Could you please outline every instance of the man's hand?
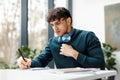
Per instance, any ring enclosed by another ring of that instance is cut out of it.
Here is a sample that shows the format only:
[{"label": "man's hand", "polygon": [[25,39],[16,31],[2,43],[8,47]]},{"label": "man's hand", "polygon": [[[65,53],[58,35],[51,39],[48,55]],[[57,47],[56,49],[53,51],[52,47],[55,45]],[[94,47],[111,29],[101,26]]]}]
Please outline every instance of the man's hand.
[{"label": "man's hand", "polygon": [[17,61],[19,68],[23,69],[27,69],[30,68],[31,63],[31,59],[29,59],[25,58],[26,61],[25,62],[21,56]]},{"label": "man's hand", "polygon": [[60,54],[66,56],[73,57],[76,61],[79,53],[79,52],[74,49],[73,49],[71,45],[63,44],[62,45],[60,51],[61,51]]}]

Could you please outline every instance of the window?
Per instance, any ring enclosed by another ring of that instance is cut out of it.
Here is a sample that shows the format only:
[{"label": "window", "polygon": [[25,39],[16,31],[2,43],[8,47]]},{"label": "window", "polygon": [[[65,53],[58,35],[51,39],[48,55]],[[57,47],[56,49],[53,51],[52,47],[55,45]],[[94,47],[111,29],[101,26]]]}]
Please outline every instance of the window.
[{"label": "window", "polygon": [[14,63],[14,61],[17,48],[18,49],[20,34],[20,10],[21,6],[20,8],[20,0],[0,0],[0,16],[1,14],[0,21],[0,62],[4,62],[5,63],[10,64]]},{"label": "window", "polygon": [[[20,37],[21,32],[21,28],[23,29],[22,31],[24,31],[24,27],[21,27],[21,19],[21,15],[23,18],[23,14],[21,14],[21,7],[25,10],[23,6],[21,6],[21,2],[23,5],[27,5],[22,3],[22,0],[0,0],[0,16],[1,14],[0,21],[0,63],[3,65],[2,61],[3,62],[7,64],[11,64],[12,65],[16,60],[16,52],[18,48],[22,42],[20,44],[20,40],[23,41],[26,45],[27,43],[27,42],[24,42],[26,39],[22,38],[22,40],[20,38],[24,36],[23,33]],[[48,27],[48,25],[46,21],[46,14],[48,10],[48,3],[50,5],[49,8],[49,9],[52,8],[56,7],[60,7],[60,6],[68,8],[68,0],[64,0],[61,4],[61,0],[51,0],[53,2],[49,3],[48,2],[49,0],[28,0],[24,2],[28,2],[28,28],[26,25],[25,28],[27,27],[27,32],[26,30],[25,34],[29,33],[28,34],[28,44],[31,49],[35,49],[42,50],[44,49],[49,37],[49,34],[53,33],[51,31]],[[24,20],[27,22],[27,18],[26,15]],[[48,35],[48,33],[47,31],[50,31]],[[0,67],[1,69],[1,64]],[[24,25],[23,23],[22,25]],[[53,36],[52,34],[51,36]],[[53,6],[54,4],[54,7]]]},{"label": "window", "polygon": [[28,0],[28,42],[29,46],[33,49],[37,49],[42,50],[45,46],[47,42],[47,28],[46,17],[45,17],[48,10],[48,3],[47,1],[49,0]]},{"label": "window", "polygon": [[54,7],[66,7],[67,9],[68,5],[68,0],[62,0],[62,3],[61,0],[54,0]]}]

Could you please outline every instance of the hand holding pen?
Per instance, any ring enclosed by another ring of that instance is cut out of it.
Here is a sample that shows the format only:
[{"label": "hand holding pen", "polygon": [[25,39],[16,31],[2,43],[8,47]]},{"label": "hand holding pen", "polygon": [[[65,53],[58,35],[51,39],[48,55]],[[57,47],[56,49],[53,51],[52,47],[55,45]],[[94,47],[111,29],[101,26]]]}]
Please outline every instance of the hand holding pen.
[{"label": "hand holding pen", "polygon": [[22,69],[26,69],[30,68],[31,63],[31,59],[24,58],[22,51],[19,49],[18,50],[21,56],[17,61],[18,62],[18,66]]}]

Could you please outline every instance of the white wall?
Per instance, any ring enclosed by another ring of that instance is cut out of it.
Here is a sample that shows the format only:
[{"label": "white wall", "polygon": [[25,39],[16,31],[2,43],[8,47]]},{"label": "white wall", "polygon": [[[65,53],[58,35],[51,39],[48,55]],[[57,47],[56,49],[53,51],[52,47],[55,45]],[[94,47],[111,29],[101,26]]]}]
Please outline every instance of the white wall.
[{"label": "white wall", "polygon": [[120,0],[73,0],[73,25],[74,27],[86,30],[90,30],[94,32],[95,32],[96,36],[97,35],[101,42],[105,42],[105,37],[104,22],[104,6],[110,4],[112,4],[120,2]]},{"label": "white wall", "polygon": [[[73,25],[74,27],[86,30],[89,30],[95,32],[95,33],[98,37],[101,42],[105,42],[105,31],[104,27],[105,29],[104,18],[104,6],[107,5],[111,4],[120,3],[120,0],[73,0],[73,14],[72,12],[73,16]],[[120,76],[119,78],[120,74],[118,74],[116,78],[116,80],[119,80],[120,78]],[[117,60],[120,61],[120,58],[117,57]],[[117,62],[117,65],[120,65],[120,62]]]}]

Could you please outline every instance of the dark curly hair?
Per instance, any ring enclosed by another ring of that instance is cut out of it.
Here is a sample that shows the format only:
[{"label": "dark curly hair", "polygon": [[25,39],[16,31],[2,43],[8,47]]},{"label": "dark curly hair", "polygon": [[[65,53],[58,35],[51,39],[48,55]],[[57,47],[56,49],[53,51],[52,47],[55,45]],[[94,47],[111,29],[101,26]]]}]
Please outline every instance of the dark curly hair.
[{"label": "dark curly hair", "polygon": [[60,20],[62,18],[67,19],[69,16],[71,19],[71,24],[72,22],[72,18],[70,13],[66,8],[62,7],[59,7],[51,10],[49,10],[47,18],[47,22],[49,23],[56,20]]}]

